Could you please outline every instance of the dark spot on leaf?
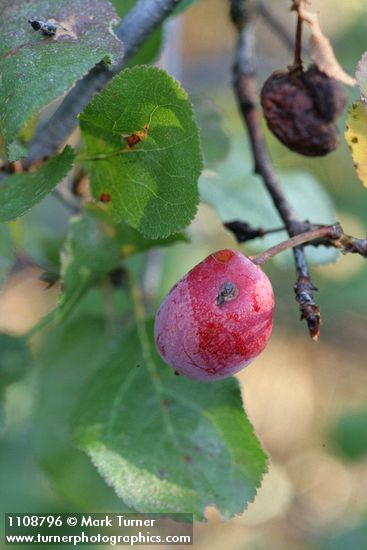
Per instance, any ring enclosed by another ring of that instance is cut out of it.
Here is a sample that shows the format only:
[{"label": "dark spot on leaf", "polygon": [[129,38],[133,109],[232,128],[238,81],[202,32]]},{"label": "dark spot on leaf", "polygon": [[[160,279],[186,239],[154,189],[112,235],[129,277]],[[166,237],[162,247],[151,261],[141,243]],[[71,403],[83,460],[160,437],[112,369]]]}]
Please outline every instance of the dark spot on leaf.
[{"label": "dark spot on leaf", "polygon": [[138,131],[126,137],[125,138],[126,141],[130,149],[131,149],[136,145],[147,138],[148,134],[149,127],[146,123],[144,126],[142,131]]},{"label": "dark spot on leaf", "polygon": [[351,143],[358,143],[358,138],[357,137],[353,137],[351,141],[353,142]]},{"label": "dark spot on leaf", "polygon": [[187,464],[191,463],[191,457],[189,455],[185,455],[183,458],[184,462]]},{"label": "dark spot on leaf", "polygon": [[105,203],[109,203],[111,200],[111,196],[107,193],[102,193],[99,198],[100,202]]},{"label": "dark spot on leaf", "polygon": [[174,373],[176,376],[180,376],[180,373],[176,371],[174,371]]}]

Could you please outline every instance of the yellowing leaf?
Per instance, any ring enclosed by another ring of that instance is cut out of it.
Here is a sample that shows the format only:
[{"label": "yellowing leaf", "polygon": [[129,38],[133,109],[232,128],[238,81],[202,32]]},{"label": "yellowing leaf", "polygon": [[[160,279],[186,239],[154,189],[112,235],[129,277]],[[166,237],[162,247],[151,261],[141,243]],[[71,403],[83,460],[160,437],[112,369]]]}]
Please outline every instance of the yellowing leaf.
[{"label": "yellowing leaf", "polygon": [[367,188],[367,105],[361,101],[358,101],[350,107],[347,122],[347,129],[345,133],[345,137],[351,150],[354,163],[358,177]]}]

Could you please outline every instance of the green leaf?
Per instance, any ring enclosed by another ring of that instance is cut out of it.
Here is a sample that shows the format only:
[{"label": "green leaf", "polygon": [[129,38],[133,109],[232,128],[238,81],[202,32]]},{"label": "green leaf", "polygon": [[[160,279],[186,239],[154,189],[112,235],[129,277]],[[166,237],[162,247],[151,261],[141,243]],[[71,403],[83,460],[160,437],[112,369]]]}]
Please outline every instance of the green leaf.
[{"label": "green leaf", "polygon": [[123,257],[148,250],[154,247],[164,247],[169,246],[177,242],[188,242],[187,236],[183,233],[176,233],[166,238],[150,239],[145,239],[142,234],[127,225],[122,223],[122,224],[117,225],[117,237],[119,241],[121,249],[121,253]]},{"label": "green leaf", "polygon": [[28,153],[28,149],[25,143],[30,140],[34,134],[39,118],[39,113],[36,112],[27,122],[25,126],[18,132],[18,138],[14,139],[8,146],[8,158],[10,162],[12,162],[22,157],[26,157]]},{"label": "green leaf", "polygon": [[74,162],[75,154],[73,150],[70,146],[66,146],[62,153],[53,157],[34,172],[23,174],[15,174],[7,178],[5,183],[0,186],[0,222],[4,222],[15,219],[24,214],[31,208],[47,196],[52,190],[69,172]]},{"label": "green leaf", "polygon": [[13,244],[7,227],[3,225],[0,225],[0,287],[3,285],[15,258],[15,252]]},{"label": "green leaf", "polygon": [[[242,145],[235,145],[225,162],[218,166],[216,171],[206,171],[200,179],[200,191],[202,200],[214,208],[223,222],[238,220],[249,223],[253,226],[268,229],[284,226],[260,178],[249,173],[243,151]],[[315,223],[335,223],[336,214],[330,197],[312,175],[297,171],[279,172],[279,178],[284,192],[289,201],[294,207],[300,218]],[[307,258],[311,264],[320,264],[335,261],[339,253],[337,250],[323,247],[306,247],[306,254]],[[269,235],[262,239],[245,243],[246,248],[253,250],[263,250],[278,243],[287,238],[287,233],[283,231]],[[285,266],[292,265],[292,251],[287,251],[275,257],[273,261],[279,265]]]},{"label": "green leaf", "polygon": [[28,152],[27,148],[18,140],[16,139],[8,145],[8,158],[10,162],[16,161],[19,158],[27,156]]},{"label": "green leaf", "polygon": [[54,193],[50,193],[47,197],[24,215],[11,224],[12,235],[16,248],[21,250],[44,270],[59,273],[60,269],[60,250],[62,245],[65,240],[70,218],[70,211],[64,203],[60,202],[59,198]]},{"label": "green leaf", "polygon": [[119,263],[119,243],[113,237],[112,227],[104,224],[91,214],[85,213],[81,216],[76,217],[71,220],[68,235],[61,256],[61,266],[62,292],[60,297],[59,318],[64,318],[92,285],[99,281]]},{"label": "green leaf", "polygon": [[344,414],[339,418],[334,427],[331,434],[333,441],[336,445],[340,453],[346,458],[350,460],[359,460],[367,455],[367,410],[358,410],[354,411],[350,411]]},{"label": "green leaf", "polygon": [[100,281],[120,264],[121,259],[135,253],[144,251],[154,247],[167,246],[177,241],[185,241],[186,237],[182,234],[173,235],[166,239],[148,240],[135,230],[123,223],[113,224],[106,212],[94,205],[89,205],[80,216],[71,219],[68,235],[61,256],[61,275],[63,288],[60,299],[60,317],[64,318],[76,304],[88,289]]},{"label": "green leaf", "polygon": [[109,214],[103,206],[102,207],[92,203],[90,203],[85,206],[85,211],[87,215],[94,216],[98,220],[109,226],[109,235],[118,242],[120,249],[120,253],[123,258],[131,255],[131,254],[143,252],[155,247],[164,247],[169,246],[177,242],[188,242],[188,238],[186,234],[182,232],[171,235],[166,238],[149,239],[144,237],[141,233],[126,224],[127,223],[121,222],[116,224],[112,222]]},{"label": "green leaf", "polygon": [[226,519],[243,510],[254,497],[266,467],[266,458],[243,409],[238,382],[233,378],[219,382],[204,384],[174,374],[160,359],[149,343],[152,339],[152,325],[147,331],[143,323],[122,342],[113,360],[93,376],[74,415],[74,439],[79,446],[86,451],[101,474],[123,500],[138,511],[161,513],[192,512],[197,520],[204,520],[204,510],[207,505],[215,505]]},{"label": "green leaf", "polygon": [[367,188],[367,157],[366,153],[367,149],[367,107],[365,103],[361,101],[357,101],[349,108],[345,136],[350,149],[358,177]]},{"label": "green leaf", "polygon": [[[191,106],[186,93],[176,81],[163,71],[152,67],[140,66],[125,70],[115,77],[109,86],[96,96],[80,116],[81,127],[88,153],[97,158],[91,165],[92,175],[91,187],[94,197],[98,199],[106,192],[112,199],[105,207],[115,221],[123,220],[149,238],[167,237],[188,225],[195,215],[198,201],[197,181],[201,171],[202,164],[197,127],[193,119]],[[124,138],[143,131],[148,124],[146,138],[130,148]]]},{"label": "green leaf", "polygon": [[365,52],[360,60],[357,65],[356,72],[356,79],[360,89],[361,97],[362,99],[367,100],[367,52]]},{"label": "green leaf", "polygon": [[39,368],[39,387],[37,399],[34,425],[35,429],[35,448],[38,460],[55,487],[62,496],[74,506],[96,510],[116,510],[120,507],[127,510],[123,503],[119,503],[112,490],[104,484],[85,455],[71,444],[69,423],[71,412],[80,400],[83,385],[90,374],[105,363],[114,351],[114,340],[110,339],[106,326],[102,320],[85,317],[78,317],[71,323],[66,323],[46,332],[37,352],[37,364]]},{"label": "green leaf", "polygon": [[[2,76],[0,87],[0,130],[8,147],[19,131],[35,112],[60,96],[97,63],[107,56],[111,59],[116,59],[122,56],[122,44],[111,31],[111,24],[117,20],[117,14],[109,2],[102,0],[91,0],[86,3],[82,0],[33,0],[31,4],[26,0],[17,0],[3,3],[0,9],[0,34],[2,38],[0,49],[0,72]],[[58,28],[55,36],[46,36],[39,31],[34,31],[28,22],[29,18],[34,19],[49,20],[57,24]]]}]

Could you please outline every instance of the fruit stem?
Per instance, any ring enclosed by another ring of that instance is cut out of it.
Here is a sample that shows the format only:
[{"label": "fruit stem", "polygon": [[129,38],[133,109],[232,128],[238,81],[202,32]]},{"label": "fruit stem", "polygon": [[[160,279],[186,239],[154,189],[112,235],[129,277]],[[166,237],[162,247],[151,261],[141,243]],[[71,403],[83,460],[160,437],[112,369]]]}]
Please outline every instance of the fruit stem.
[{"label": "fruit stem", "polygon": [[293,5],[291,9],[297,12],[297,22],[295,39],[294,56],[294,62],[292,66],[292,69],[302,68],[303,64],[302,59],[302,24],[303,22],[300,13],[300,4],[303,0],[294,0]]},{"label": "fruit stem", "polygon": [[262,265],[279,253],[289,249],[317,239],[324,238],[335,240],[339,240],[343,233],[340,225],[336,223],[335,225],[325,226],[299,234],[280,243],[257,255],[248,257],[252,262],[258,265]]}]

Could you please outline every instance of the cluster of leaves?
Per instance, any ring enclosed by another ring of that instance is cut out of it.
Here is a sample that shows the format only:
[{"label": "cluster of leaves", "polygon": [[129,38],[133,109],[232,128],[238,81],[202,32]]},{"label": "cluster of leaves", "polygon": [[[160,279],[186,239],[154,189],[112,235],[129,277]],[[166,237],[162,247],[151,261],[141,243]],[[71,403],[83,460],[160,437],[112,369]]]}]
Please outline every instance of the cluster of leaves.
[{"label": "cluster of leaves", "polygon": [[[245,413],[237,380],[231,379],[206,385],[176,376],[162,362],[153,347],[152,324],[143,315],[136,280],[144,273],[149,250],[188,239],[183,232],[193,219],[200,199],[213,207],[223,222],[241,218],[256,225],[279,225],[279,218],[253,175],[244,178],[248,161],[222,130],[220,116],[205,99],[194,100],[196,120],[186,90],[165,71],[145,65],[157,56],[162,40],[162,29],[158,29],[135,57],[79,115],[82,143],[76,150],[69,146],[30,172],[11,174],[0,186],[0,262],[0,283],[4,282],[21,249],[47,272],[49,280],[61,282],[59,302],[51,323],[34,346],[31,360],[24,339],[0,335],[0,398],[6,385],[18,380],[33,363],[37,366],[39,388],[36,411],[36,447],[40,462],[64,498],[78,494],[77,506],[89,508],[97,493],[100,506],[139,511],[169,512],[188,511],[202,521],[206,504],[213,504],[226,519],[243,510],[255,495],[268,461]],[[135,0],[114,0],[117,14],[108,1],[33,1],[31,14],[28,1],[18,0],[0,8],[1,49],[0,130],[3,140],[1,157],[13,161],[25,155],[35,113],[62,94],[98,62],[113,63],[122,55],[123,47],[109,28],[135,4]],[[315,180],[299,172],[285,174],[286,192],[300,207],[300,216],[315,222],[335,222],[334,206]],[[72,179],[77,168],[88,176],[91,197],[71,220],[61,204],[55,217],[54,188],[67,177]],[[41,19],[50,18],[58,24],[58,33],[52,38],[34,32],[26,20],[38,13]],[[316,250],[312,258],[315,262],[333,261],[336,252]],[[123,279],[123,289],[111,286],[112,274],[128,272],[128,285]],[[102,482],[97,471],[121,500]],[[198,186],[204,158],[205,170]],[[113,304],[106,315],[106,301]]]},{"label": "cluster of leaves", "polygon": [[[11,175],[0,186],[1,254],[1,281],[5,280],[20,250],[44,269],[49,282],[61,281],[59,302],[50,322],[34,346],[32,361],[27,355],[26,340],[3,335],[0,344],[1,390],[36,365],[39,385],[36,412],[36,450],[41,464],[63,496],[79,494],[77,506],[89,507],[97,495],[101,507],[160,512],[191,511],[200,521],[208,504],[216,505],[225,518],[243,510],[254,497],[266,467],[266,458],[243,409],[239,387],[235,379],[208,386],[177,377],[164,365],[154,349],[151,322],[139,314],[139,305],[135,305],[136,318],[131,314],[138,290],[131,278],[142,276],[148,250],[188,239],[182,231],[193,220],[199,201],[198,179],[202,170],[202,151],[190,101],[183,87],[164,71],[144,65],[157,55],[163,35],[159,28],[132,61],[79,115],[82,141],[78,150],[69,147],[30,171]],[[83,2],[32,2],[32,15],[27,2],[20,0],[2,9],[2,70],[0,128],[3,139],[2,157],[13,161],[26,153],[29,122],[37,111],[62,94],[98,61],[113,62],[122,55],[123,46],[109,30],[117,15],[107,1]],[[220,117],[205,100],[197,99],[197,112],[205,139],[204,157],[208,166],[225,157],[230,142],[220,127]],[[60,204],[56,218],[53,189],[66,178],[73,178],[76,167],[89,177],[91,198],[83,201],[80,213],[70,217]],[[59,28],[53,39],[34,32],[26,21],[37,13],[44,19],[49,12]],[[110,284],[114,274],[128,272],[129,283],[122,277],[123,290]],[[135,2],[115,1],[118,14],[123,17]],[[106,299],[110,301],[118,321],[106,313]],[[112,486],[121,501],[117,500],[108,486]],[[220,137],[211,146],[213,133]]]}]

